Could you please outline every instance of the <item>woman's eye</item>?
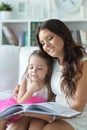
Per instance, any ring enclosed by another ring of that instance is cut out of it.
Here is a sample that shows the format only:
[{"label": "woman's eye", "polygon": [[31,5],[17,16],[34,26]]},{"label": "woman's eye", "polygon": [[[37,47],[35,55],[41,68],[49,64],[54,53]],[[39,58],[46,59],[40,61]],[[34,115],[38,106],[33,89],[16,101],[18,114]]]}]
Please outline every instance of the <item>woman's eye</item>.
[{"label": "woman's eye", "polygon": [[41,42],[42,47],[44,45],[46,44],[43,42]]},{"label": "woman's eye", "polygon": [[52,40],[53,38],[53,36],[48,36],[48,40]]}]

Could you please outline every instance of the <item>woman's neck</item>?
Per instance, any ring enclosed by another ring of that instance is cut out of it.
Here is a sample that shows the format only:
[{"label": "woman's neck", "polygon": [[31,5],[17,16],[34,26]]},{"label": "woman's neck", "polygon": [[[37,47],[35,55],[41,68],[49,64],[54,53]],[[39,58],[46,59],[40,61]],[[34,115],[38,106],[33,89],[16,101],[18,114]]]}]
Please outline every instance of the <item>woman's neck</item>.
[{"label": "woman's neck", "polygon": [[59,65],[63,66],[63,59],[59,59],[58,57],[58,61]]},{"label": "woman's neck", "polygon": [[58,61],[58,63],[62,66],[63,66],[64,60],[64,53],[63,53],[57,57]]}]

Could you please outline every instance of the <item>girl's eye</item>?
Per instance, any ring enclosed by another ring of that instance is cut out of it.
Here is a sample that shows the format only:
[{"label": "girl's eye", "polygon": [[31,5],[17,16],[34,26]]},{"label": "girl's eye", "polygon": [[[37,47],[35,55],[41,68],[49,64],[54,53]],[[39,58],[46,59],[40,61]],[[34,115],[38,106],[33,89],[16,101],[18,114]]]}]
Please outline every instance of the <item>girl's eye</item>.
[{"label": "girl's eye", "polygon": [[33,66],[29,66],[29,69],[33,69]]},{"label": "girl's eye", "polygon": [[43,68],[42,67],[38,67],[38,70],[42,70]]}]

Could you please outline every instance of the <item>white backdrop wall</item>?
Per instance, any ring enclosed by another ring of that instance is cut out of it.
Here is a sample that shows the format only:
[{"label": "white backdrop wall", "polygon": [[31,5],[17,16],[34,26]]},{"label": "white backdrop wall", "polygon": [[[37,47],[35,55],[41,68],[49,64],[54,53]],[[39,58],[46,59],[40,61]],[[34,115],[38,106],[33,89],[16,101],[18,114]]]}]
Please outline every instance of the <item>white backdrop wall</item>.
[{"label": "white backdrop wall", "polygon": [[[81,14],[80,9],[78,10],[74,13],[68,13],[63,10],[62,11],[59,5],[56,6],[55,4],[55,0],[0,0],[0,4],[2,2],[7,2],[12,5],[14,10],[13,9],[12,19],[28,19],[26,18],[31,19],[38,19],[53,18],[68,19],[72,20],[73,19],[79,19],[81,18]],[[84,12],[84,18],[87,18],[87,0],[83,0],[84,11],[83,14]]]}]

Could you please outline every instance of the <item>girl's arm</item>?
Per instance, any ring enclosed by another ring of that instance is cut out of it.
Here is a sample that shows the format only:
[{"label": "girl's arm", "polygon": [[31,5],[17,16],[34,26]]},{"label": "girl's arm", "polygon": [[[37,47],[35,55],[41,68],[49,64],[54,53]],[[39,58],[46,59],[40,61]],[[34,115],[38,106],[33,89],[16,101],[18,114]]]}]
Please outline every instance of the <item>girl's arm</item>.
[{"label": "girl's arm", "polygon": [[28,90],[27,89],[27,81],[28,80],[24,79],[21,84],[20,87],[18,96],[17,101],[19,103],[24,103],[24,102],[32,97],[34,92],[35,92],[41,89],[39,82],[33,81],[34,82],[30,83],[30,86]]}]

